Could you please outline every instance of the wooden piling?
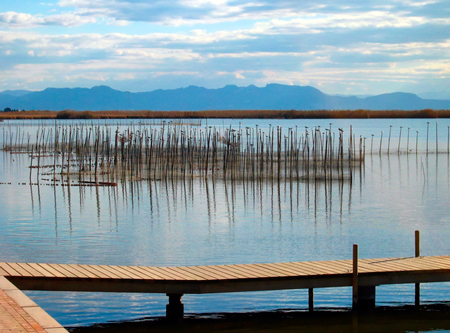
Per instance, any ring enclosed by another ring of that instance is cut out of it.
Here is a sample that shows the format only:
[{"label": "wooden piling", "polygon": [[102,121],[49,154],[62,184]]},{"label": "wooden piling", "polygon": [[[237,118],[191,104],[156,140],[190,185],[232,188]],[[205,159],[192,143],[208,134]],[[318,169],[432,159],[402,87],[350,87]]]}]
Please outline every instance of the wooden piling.
[{"label": "wooden piling", "polygon": [[309,312],[313,312],[314,310],[314,290],[313,288],[309,288],[308,291],[308,304]]},{"label": "wooden piling", "polygon": [[353,311],[357,311],[358,301],[358,244],[354,244],[353,247],[353,264],[352,285],[352,295],[353,293],[352,301],[352,305]]},{"label": "wooden piling", "polygon": [[[420,234],[419,230],[416,230],[415,233],[415,257],[420,257]],[[419,308],[420,306],[420,283],[415,283],[415,304],[416,308]]]}]

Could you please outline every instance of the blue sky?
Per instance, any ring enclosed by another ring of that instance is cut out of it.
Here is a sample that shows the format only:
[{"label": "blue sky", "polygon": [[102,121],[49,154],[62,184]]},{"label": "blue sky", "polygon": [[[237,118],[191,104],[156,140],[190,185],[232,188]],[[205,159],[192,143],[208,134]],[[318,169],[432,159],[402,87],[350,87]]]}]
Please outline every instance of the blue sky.
[{"label": "blue sky", "polygon": [[450,91],[450,44],[450,0],[280,0],[276,1],[244,0],[58,0],[54,1],[2,0],[0,4],[0,91],[21,89],[42,90],[48,87],[90,87],[104,84],[116,89],[136,92],[184,87],[194,85],[210,88],[219,88],[229,84],[264,86],[269,83],[311,85],[329,94],[376,94],[398,91],[419,93],[431,91]]}]

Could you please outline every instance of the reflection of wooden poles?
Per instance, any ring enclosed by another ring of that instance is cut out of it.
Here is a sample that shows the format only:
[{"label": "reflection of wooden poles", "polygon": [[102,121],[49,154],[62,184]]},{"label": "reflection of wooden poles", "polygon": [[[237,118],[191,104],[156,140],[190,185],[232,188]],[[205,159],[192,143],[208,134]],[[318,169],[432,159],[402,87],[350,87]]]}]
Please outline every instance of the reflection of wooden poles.
[{"label": "reflection of wooden poles", "polygon": [[390,143],[391,135],[392,125],[390,125],[388,140],[388,148],[387,152],[389,155],[390,149]]},{"label": "reflection of wooden poles", "polygon": [[438,149],[439,151],[438,146],[438,122],[436,122],[436,154],[438,154]]}]

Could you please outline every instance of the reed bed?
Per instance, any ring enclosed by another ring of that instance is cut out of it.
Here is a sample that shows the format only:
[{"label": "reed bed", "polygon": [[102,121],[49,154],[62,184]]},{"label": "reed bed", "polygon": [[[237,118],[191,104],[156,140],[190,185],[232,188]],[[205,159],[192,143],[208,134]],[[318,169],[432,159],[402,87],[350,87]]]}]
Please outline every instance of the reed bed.
[{"label": "reed bed", "polygon": [[46,111],[42,110],[14,112],[0,112],[0,119],[105,119],[203,119],[214,118],[257,119],[339,119],[400,118],[450,118],[450,110],[436,110],[432,109],[414,110],[370,110],[361,109],[357,110],[214,110],[192,111],[165,111],[143,110],[132,111],[128,110],[102,111],[75,111],[71,110],[55,111]]},{"label": "reed bed", "polygon": [[340,128],[337,133],[330,128],[301,128],[295,127],[284,130],[280,127],[271,126],[264,131],[257,126],[234,129],[209,126],[202,127],[163,122],[161,126],[130,126],[126,128],[87,125],[46,127],[38,128],[33,136],[17,127],[15,131],[3,131],[3,149],[12,153],[24,153],[30,155],[30,183],[33,169],[38,175],[53,175],[54,182],[59,177],[78,177],[80,183],[85,182],[87,177],[94,183],[105,182],[114,183],[118,177],[130,177],[134,179],[165,179],[207,177],[218,177],[235,180],[241,179],[248,180],[275,178],[316,180],[345,179],[351,180],[355,170],[362,166],[365,156],[364,138],[356,138],[351,127],[348,137],[344,138],[344,131]]}]

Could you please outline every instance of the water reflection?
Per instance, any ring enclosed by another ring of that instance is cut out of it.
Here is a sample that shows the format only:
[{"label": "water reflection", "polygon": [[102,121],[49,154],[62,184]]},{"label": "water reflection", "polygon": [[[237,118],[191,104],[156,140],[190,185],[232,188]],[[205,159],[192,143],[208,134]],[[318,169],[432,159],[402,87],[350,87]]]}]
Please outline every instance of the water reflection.
[{"label": "water reflection", "polygon": [[[147,219],[152,223],[166,221],[169,225],[186,218],[187,214],[201,215],[207,218],[208,228],[212,228],[215,222],[225,217],[229,227],[233,226],[249,213],[260,221],[283,224],[292,223],[298,220],[303,212],[312,217],[315,224],[325,221],[329,223],[337,219],[342,224],[344,217],[351,214],[357,198],[359,207],[369,197],[378,196],[372,188],[376,185],[386,184],[384,191],[394,192],[416,187],[425,201],[426,192],[434,191],[441,187],[443,178],[447,180],[447,189],[450,185],[448,167],[450,162],[448,156],[445,158],[439,154],[369,156],[365,164],[356,169],[355,177],[345,180],[333,180],[325,179],[307,180],[271,179],[257,178],[244,181],[208,178],[163,179],[153,180],[135,180],[127,178],[119,179],[118,187],[74,186],[69,182],[64,184],[42,178],[39,182],[28,186],[32,216],[42,218],[43,205],[41,192],[45,189],[46,197],[49,188],[52,188],[54,230],[56,239],[58,235],[58,224],[62,221],[68,220],[70,236],[73,232],[74,214],[74,204],[79,205],[77,216],[91,214],[90,218],[96,220],[99,227],[105,219],[115,222],[117,233],[123,211],[129,212],[133,216],[142,216],[142,210],[149,210]],[[80,197],[74,203],[73,196],[74,192]],[[46,215],[50,207],[45,205]],[[367,182],[371,189],[366,192]],[[20,161],[22,156],[15,156]],[[374,184],[374,179],[380,184]],[[366,179],[369,172],[370,178]]]},{"label": "water reflection", "polygon": [[[204,178],[138,180],[118,175],[118,187],[75,186],[73,182],[57,182],[43,174],[38,184],[29,182],[26,156],[0,152],[0,212],[1,260],[70,263],[134,265],[195,265],[345,259],[351,258],[351,245],[360,243],[361,257],[387,257],[412,256],[414,252],[413,234],[416,229],[422,230],[422,251],[424,255],[450,254],[449,229],[450,216],[446,204],[450,199],[449,157],[442,154],[419,154],[369,155],[351,179],[339,180],[256,179],[245,181]],[[259,293],[256,303],[254,295],[213,295],[206,303],[196,296],[187,301],[191,310],[198,313],[213,311],[267,310],[285,307],[286,300],[292,301],[293,307],[307,307],[307,297],[300,290],[275,294]],[[88,295],[72,294],[72,303],[78,306],[72,316],[72,308],[64,312],[60,308],[66,305],[65,301],[52,305],[55,299],[63,299],[59,294],[52,299],[46,293],[39,303],[65,323],[82,323],[89,316],[89,322],[106,322],[111,318],[107,308],[93,314],[87,310],[93,307]],[[97,303],[108,303],[117,309],[115,320],[158,315],[164,311],[165,299],[150,295],[138,296],[153,305],[132,309],[125,301],[129,296],[101,296]],[[377,291],[380,302],[388,305],[413,302],[412,290],[395,287]],[[322,292],[324,306],[344,306],[352,300],[344,291],[318,291],[318,303]],[[431,287],[429,296],[424,292],[424,300],[450,299],[448,285]]]}]

